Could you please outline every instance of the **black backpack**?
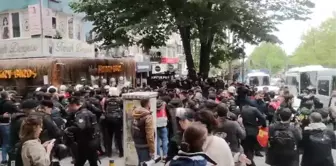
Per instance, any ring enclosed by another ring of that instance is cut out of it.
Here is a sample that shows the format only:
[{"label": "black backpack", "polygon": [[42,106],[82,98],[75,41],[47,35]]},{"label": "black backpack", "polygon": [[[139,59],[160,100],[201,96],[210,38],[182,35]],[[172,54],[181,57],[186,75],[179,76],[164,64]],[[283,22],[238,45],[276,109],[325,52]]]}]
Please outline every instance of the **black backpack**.
[{"label": "black backpack", "polygon": [[75,114],[75,119],[74,123],[80,130],[81,135],[86,135],[87,137],[85,138],[94,138],[94,137],[96,130],[95,131],[97,123],[96,117],[93,113],[88,110],[81,110]]},{"label": "black backpack", "polygon": [[118,99],[114,98],[108,98],[106,102],[105,115],[106,119],[111,122],[116,122],[118,123],[122,121],[123,115],[123,114],[120,102]]},{"label": "black backpack", "polygon": [[269,139],[269,146],[268,144],[269,149],[272,149],[273,153],[277,153],[274,155],[277,156],[278,159],[281,160],[285,158],[289,160],[293,160],[296,156],[297,152],[297,144],[296,139],[293,132],[288,128],[277,128],[274,130],[274,134],[271,135]]},{"label": "black backpack", "polygon": [[23,161],[21,155],[22,147],[23,143],[21,142],[20,142],[16,144],[15,145],[10,151],[9,149],[8,155],[9,157],[8,166],[24,166],[23,163]]}]

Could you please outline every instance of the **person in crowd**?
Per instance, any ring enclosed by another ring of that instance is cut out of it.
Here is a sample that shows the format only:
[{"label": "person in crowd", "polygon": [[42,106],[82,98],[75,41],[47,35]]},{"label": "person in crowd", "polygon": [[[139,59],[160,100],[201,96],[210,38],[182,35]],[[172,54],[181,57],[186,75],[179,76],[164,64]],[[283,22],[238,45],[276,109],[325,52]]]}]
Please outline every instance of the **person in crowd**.
[{"label": "person in crowd", "polygon": [[119,90],[115,87],[111,87],[109,90],[108,98],[106,100],[104,104],[104,111],[105,109],[104,115],[102,119],[102,127],[103,125],[105,140],[104,138],[105,148],[106,152],[109,157],[112,157],[112,142],[113,138],[115,139],[117,147],[119,151],[119,157],[122,157],[124,152],[123,149],[122,140],[123,118],[123,103],[119,96],[120,95]]},{"label": "person in crowd", "polygon": [[19,134],[21,125],[23,120],[31,114],[35,112],[37,107],[38,107],[38,103],[37,101],[32,99],[30,99],[23,101],[21,104],[21,111],[12,115],[12,117],[10,125],[10,139],[9,137],[10,143],[10,148],[12,151],[12,149],[20,140]]},{"label": "person in crowd", "polygon": [[1,150],[2,154],[2,159],[1,164],[7,164],[7,154],[9,150],[10,146],[9,148],[10,126],[10,120],[11,114],[18,112],[18,110],[14,103],[11,99],[9,93],[5,91],[4,91],[0,93],[1,100],[0,101],[0,132],[2,140],[2,146]]},{"label": "person in crowd", "polygon": [[132,135],[137,153],[138,156],[139,166],[144,162],[148,161],[154,158],[155,152],[155,143],[154,134],[155,130],[153,125],[154,123],[153,117],[152,117],[150,109],[150,104],[149,99],[142,99],[140,102],[141,107],[135,108],[132,113],[132,117],[134,118],[132,125]]},{"label": "person in crowd", "polygon": [[309,115],[310,124],[304,128],[302,141],[300,142],[300,146],[303,150],[302,160],[301,162],[301,166],[334,166],[333,156],[332,153],[332,149],[336,149],[336,137],[333,131],[328,129],[326,125],[323,123],[321,114],[317,112],[314,112]]},{"label": "person in crowd", "polygon": [[180,149],[179,147],[181,146],[182,138],[183,133],[188,126],[194,121],[194,117],[195,113],[193,110],[186,108],[176,108],[175,115],[175,120],[177,123],[177,130],[178,130],[174,136],[169,140],[168,149],[166,160],[167,161],[171,160],[174,156],[178,154],[178,152]]},{"label": "person in crowd", "polygon": [[229,110],[226,105],[223,103],[218,105],[215,111],[217,112],[218,118],[218,127],[214,130],[215,135],[219,136],[226,140],[232,152],[235,153],[240,152],[241,150],[240,144],[241,140],[245,139],[246,134],[244,126],[242,122],[242,118],[238,118],[240,119],[236,121],[229,120],[228,118],[228,114]]},{"label": "person in crowd", "polygon": [[181,145],[181,149],[176,156],[172,159],[168,165],[171,166],[203,166],[207,165],[208,162],[212,164],[212,165],[216,165],[216,162],[211,159],[206,153],[204,153],[202,148],[208,134],[205,125],[204,125],[199,122],[194,122],[184,131]]},{"label": "person in crowd", "polygon": [[292,111],[288,108],[282,108],[278,114],[280,121],[274,124],[269,127],[269,143],[266,154],[266,163],[272,166],[299,166],[299,150],[298,146],[300,141],[301,141],[302,137],[301,129],[298,123],[296,123],[293,125],[290,123],[292,118]]},{"label": "person in crowd", "polygon": [[66,121],[70,123],[66,126],[70,126],[65,129],[66,136],[72,139],[70,144],[72,152],[75,154],[75,166],[83,166],[88,159],[90,166],[98,166],[97,162],[98,160],[98,156],[97,151],[99,147],[99,137],[100,133],[98,123],[97,125],[97,120],[95,115],[85,107],[78,97],[70,97],[69,100],[69,110],[74,114]]},{"label": "person in crowd", "polygon": [[41,117],[43,120],[43,130],[41,134],[40,135],[40,140],[41,140],[43,144],[44,142],[49,140],[54,139],[60,140],[63,135],[62,131],[60,129],[57,125],[53,120],[51,116],[51,114],[53,107],[53,102],[50,100],[42,100],[38,109],[37,108],[37,112],[33,113],[34,114]]},{"label": "person in crowd", "polygon": [[213,135],[214,130],[217,126],[217,121],[212,111],[206,110],[201,110],[201,111],[195,113],[195,121],[201,122],[201,123],[205,124],[208,132],[208,137],[207,137],[205,142],[203,145],[203,151],[207,154],[208,154],[210,158],[214,160],[217,164],[217,165],[230,166],[234,166],[234,161],[231,150],[227,143],[223,138]]},{"label": "person in crowd", "polygon": [[55,142],[52,141],[48,141],[41,145],[41,141],[39,139],[39,135],[41,134],[42,128],[42,118],[38,116],[28,116],[22,123],[22,125],[20,131],[20,137],[22,145],[21,153],[22,161],[24,166],[49,166],[51,162],[50,161],[50,155]]},{"label": "person in crowd", "polygon": [[[265,118],[260,111],[256,108],[248,104],[247,100],[241,100],[242,109],[241,113],[241,117],[242,117],[246,132],[246,138],[242,141],[242,145],[244,149],[244,152],[251,161],[252,162],[251,166],[255,166],[255,164],[253,160],[255,152],[255,150],[258,145],[258,143],[256,137],[258,133],[259,129],[259,126],[266,127],[266,122]],[[246,93],[242,93],[241,95],[245,95],[245,97],[242,97],[246,99]]]},{"label": "person in crowd", "polygon": [[161,100],[157,100],[157,110],[156,114],[157,118],[156,117],[157,135],[157,155],[160,156],[161,156],[161,146],[162,148],[162,153],[163,151],[162,158],[164,159],[166,158],[168,151],[168,141],[169,143],[168,137],[168,133],[167,124],[168,120],[166,110],[166,104]]}]

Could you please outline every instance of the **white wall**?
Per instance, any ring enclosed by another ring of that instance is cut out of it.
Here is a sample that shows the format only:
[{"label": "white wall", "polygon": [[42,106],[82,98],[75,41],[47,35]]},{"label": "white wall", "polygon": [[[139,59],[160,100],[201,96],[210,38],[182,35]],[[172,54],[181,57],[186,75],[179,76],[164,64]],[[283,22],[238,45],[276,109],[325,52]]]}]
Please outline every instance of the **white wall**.
[{"label": "white wall", "polygon": [[[53,29],[53,34],[55,35],[56,34],[56,30],[60,33],[63,39],[71,39],[71,31],[72,33],[72,39],[81,40],[81,41],[85,41],[85,34],[83,33],[83,29],[84,23],[81,19],[81,17],[74,16],[72,15],[59,12],[52,12],[52,17],[56,18],[56,29]],[[0,39],[4,39],[4,36],[6,39],[7,34],[4,35],[4,31],[8,31],[8,36],[9,36],[8,40],[13,38],[12,19],[12,13],[19,13],[20,31],[20,37],[16,37],[19,38],[31,38],[29,26],[29,22],[28,9],[23,9],[19,10],[14,10],[1,13],[0,14]],[[4,18],[7,18],[8,22],[8,24],[4,25]],[[70,19],[73,19],[73,23],[69,22]]]}]

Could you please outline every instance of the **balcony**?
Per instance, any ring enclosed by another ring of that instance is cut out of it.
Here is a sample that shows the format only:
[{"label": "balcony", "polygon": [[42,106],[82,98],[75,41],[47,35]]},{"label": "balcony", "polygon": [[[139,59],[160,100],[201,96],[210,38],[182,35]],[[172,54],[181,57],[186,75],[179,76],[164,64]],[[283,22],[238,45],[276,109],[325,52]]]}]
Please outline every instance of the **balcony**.
[{"label": "balcony", "polygon": [[65,39],[55,39],[43,38],[45,39],[37,38],[29,38],[25,39],[14,39],[0,40],[0,59],[22,58],[43,57],[69,57],[73,58],[75,57],[82,58],[86,57],[87,58],[91,58],[95,57],[94,46],[82,41],[77,40]]}]

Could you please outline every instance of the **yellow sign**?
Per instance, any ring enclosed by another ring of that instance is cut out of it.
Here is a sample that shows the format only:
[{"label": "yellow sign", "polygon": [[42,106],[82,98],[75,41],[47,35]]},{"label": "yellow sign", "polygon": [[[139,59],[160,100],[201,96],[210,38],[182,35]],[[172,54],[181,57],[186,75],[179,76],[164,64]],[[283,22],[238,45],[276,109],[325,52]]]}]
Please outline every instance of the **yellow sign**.
[{"label": "yellow sign", "polygon": [[38,74],[34,71],[30,69],[16,69],[12,70],[0,70],[0,79],[4,79],[19,78],[35,78],[37,75]]},{"label": "yellow sign", "polygon": [[121,72],[122,70],[122,65],[118,64],[119,65],[98,65],[98,73],[108,73]]}]

